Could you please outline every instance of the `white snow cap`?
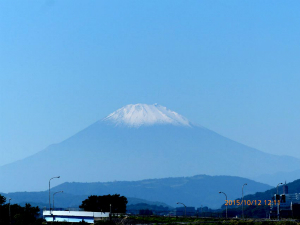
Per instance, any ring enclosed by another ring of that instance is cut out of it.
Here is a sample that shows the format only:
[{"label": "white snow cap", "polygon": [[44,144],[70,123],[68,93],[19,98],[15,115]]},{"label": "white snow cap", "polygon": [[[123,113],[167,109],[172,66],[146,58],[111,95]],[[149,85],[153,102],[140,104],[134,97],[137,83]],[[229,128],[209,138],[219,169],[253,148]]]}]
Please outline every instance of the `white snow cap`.
[{"label": "white snow cap", "polygon": [[106,121],[111,122],[117,125],[125,125],[131,127],[139,127],[143,125],[147,125],[147,126],[159,124],[170,124],[178,126],[191,126],[189,121],[184,117],[177,113],[157,104],[150,105],[144,104],[131,104],[123,107],[117,110],[106,117],[101,121]]}]

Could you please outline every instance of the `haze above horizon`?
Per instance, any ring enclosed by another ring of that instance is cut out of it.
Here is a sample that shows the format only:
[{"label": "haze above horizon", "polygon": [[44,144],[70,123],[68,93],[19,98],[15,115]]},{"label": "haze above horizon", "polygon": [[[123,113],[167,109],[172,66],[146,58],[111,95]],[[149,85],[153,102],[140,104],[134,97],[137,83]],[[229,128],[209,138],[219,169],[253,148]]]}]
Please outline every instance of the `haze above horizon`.
[{"label": "haze above horizon", "polygon": [[300,142],[298,138],[300,130],[300,104],[298,100],[300,93],[300,46],[299,42],[300,28],[299,1],[263,1],[126,1],[60,1],[52,0],[23,2],[25,1],[0,1],[0,103],[0,150],[1,156],[0,165],[6,164],[33,154],[52,144],[60,142],[125,105],[140,103],[152,104],[157,103],[185,117],[190,121],[199,124],[231,139],[266,152],[279,155],[288,155],[300,158]]}]

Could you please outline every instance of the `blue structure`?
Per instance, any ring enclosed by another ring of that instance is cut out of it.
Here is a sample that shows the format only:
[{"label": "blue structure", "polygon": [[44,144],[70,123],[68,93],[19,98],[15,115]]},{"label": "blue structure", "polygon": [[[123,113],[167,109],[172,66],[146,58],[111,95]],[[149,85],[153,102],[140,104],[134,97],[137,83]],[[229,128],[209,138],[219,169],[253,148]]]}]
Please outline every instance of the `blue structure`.
[{"label": "blue structure", "polygon": [[84,221],[88,223],[94,223],[95,220],[99,220],[109,218],[109,213],[107,212],[97,212],[77,211],[50,211],[52,212],[45,210],[47,211],[43,211],[43,215],[44,219],[48,222],[79,222]]}]

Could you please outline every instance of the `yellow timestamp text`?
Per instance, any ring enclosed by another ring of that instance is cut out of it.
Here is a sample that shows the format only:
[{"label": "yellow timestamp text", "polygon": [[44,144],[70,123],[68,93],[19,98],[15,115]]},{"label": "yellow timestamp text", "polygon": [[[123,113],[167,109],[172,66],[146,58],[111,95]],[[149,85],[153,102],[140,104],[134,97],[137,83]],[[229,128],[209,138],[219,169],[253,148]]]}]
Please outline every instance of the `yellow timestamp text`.
[{"label": "yellow timestamp text", "polygon": [[240,206],[244,205],[253,206],[268,205],[269,206],[273,204],[273,205],[277,205],[278,203],[280,206],[280,201],[278,200],[279,201],[273,200],[225,200],[225,204],[226,206],[230,205],[228,206],[235,205]]}]

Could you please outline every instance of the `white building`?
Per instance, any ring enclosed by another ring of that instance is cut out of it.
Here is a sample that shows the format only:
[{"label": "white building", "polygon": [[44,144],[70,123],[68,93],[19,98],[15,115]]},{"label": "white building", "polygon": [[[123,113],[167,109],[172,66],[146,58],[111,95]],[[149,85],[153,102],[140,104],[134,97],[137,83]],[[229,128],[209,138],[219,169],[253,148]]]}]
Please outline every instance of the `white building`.
[{"label": "white building", "polygon": [[43,215],[44,219],[48,222],[64,222],[62,221],[69,222],[80,222],[83,220],[88,223],[94,223],[95,220],[99,220],[104,219],[109,217],[109,212],[98,212],[78,211],[52,211],[51,209],[51,214],[49,210],[45,210],[44,212],[43,210]]}]

